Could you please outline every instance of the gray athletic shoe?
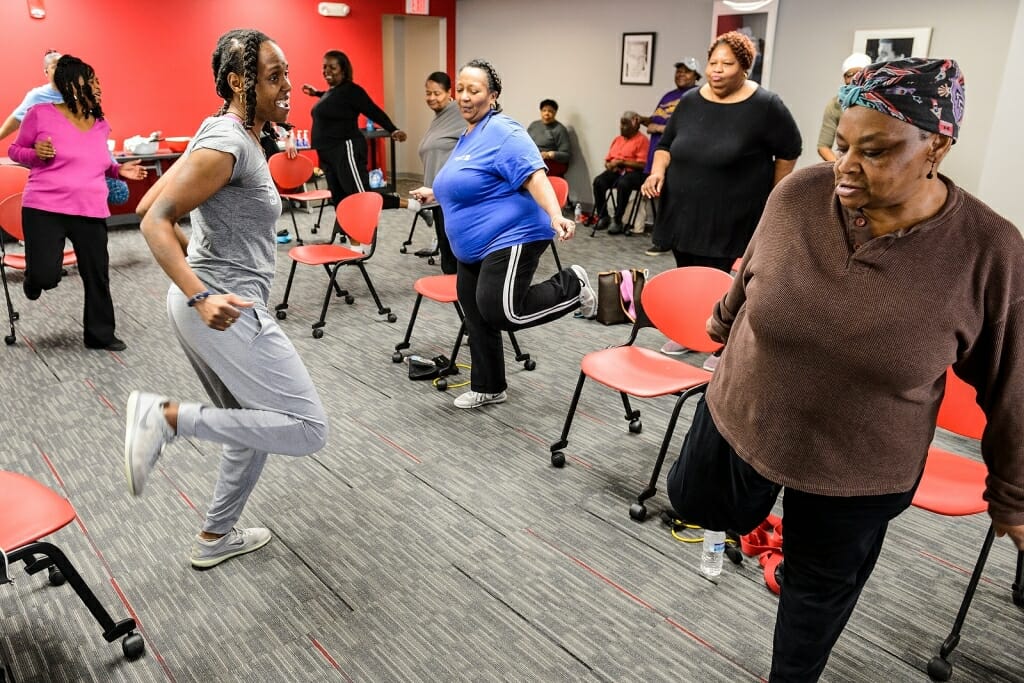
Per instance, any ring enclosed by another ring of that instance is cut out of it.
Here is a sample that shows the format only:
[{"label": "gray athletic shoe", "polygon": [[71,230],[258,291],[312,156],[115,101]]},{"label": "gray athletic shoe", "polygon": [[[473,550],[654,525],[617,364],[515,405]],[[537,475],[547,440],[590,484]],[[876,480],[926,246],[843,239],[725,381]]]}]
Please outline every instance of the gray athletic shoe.
[{"label": "gray athletic shoe", "polygon": [[197,536],[192,546],[190,561],[194,567],[203,569],[213,567],[230,558],[257,550],[267,544],[271,539],[271,534],[268,529],[260,527],[252,528],[232,528],[230,532],[218,539],[207,541]]},{"label": "gray athletic shoe", "polygon": [[587,319],[592,319],[596,316],[598,303],[596,294],[590,284],[586,270],[581,265],[572,265],[571,268],[577,276],[580,282],[581,287],[580,296],[580,312],[581,316]]},{"label": "gray athletic shoe", "polygon": [[125,471],[131,496],[141,495],[149,475],[162,453],[165,446],[174,439],[175,434],[163,415],[163,406],[168,402],[165,397],[133,390],[127,401],[124,457],[125,461]]},{"label": "gray athletic shoe", "polygon": [[472,409],[491,404],[504,403],[507,399],[507,393],[504,391],[497,393],[486,393],[469,391],[457,397],[454,401],[454,406],[461,409]]}]

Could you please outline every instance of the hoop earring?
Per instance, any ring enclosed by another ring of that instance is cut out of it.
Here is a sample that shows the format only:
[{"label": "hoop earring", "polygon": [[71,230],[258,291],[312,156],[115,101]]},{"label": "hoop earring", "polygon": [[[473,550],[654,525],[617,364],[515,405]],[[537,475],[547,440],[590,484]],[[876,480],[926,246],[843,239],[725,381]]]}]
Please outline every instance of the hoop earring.
[{"label": "hoop earring", "polygon": [[926,175],[926,179],[934,179],[934,172],[936,164],[936,159],[931,159],[931,165],[930,169]]}]

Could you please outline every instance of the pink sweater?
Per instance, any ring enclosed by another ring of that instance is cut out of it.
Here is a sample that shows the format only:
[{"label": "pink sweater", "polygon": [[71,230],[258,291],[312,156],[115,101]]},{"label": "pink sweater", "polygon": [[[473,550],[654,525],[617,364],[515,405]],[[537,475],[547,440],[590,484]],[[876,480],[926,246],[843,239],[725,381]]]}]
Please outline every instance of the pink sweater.
[{"label": "pink sweater", "polygon": [[[16,139],[7,152],[11,159],[30,168],[30,175],[23,193],[23,206],[62,214],[104,218],[110,215],[107,201],[108,191],[104,176],[117,177],[120,165],[113,161],[107,147],[110,127],[105,120],[97,120],[89,131],[82,131],[76,127],[52,104],[43,104],[30,108],[23,121]],[[56,154],[55,159],[44,161],[37,157],[33,144],[51,138]]]}]

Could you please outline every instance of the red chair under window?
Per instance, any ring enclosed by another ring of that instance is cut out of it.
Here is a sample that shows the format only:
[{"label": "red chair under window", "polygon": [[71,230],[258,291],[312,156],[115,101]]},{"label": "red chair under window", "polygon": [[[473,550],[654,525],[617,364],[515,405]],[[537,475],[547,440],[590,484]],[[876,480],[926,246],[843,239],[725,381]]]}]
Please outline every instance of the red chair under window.
[{"label": "red chair under window", "polygon": [[625,344],[589,353],[582,359],[579,377],[560,438],[550,446],[552,466],[564,467],[569,433],[585,381],[588,377],[620,393],[631,433],[638,433],[643,429],[639,411],[632,408],[628,397],[653,398],[670,395],[678,396],[647,487],[630,507],[630,517],[641,522],[647,515],[645,500],[654,495],[661,468],[682,406],[688,398],[704,391],[712,376],[710,372],[651,350],[633,345],[643,327],[654,327],[670,339],[694,351],[713,352],[722,346],[707,335],[705,324],[715,305],[725,294],[733,281],[729,274],[713,268],[694,266],[673,269],[656,275],[646,282],[641,295],[641,306],[629,338]]},{"label": "red chair under window", "polygon": [[378,308],[378,313],[387,316],[387,321],[393,323],[398,318],[390,309],[383,306],[365,266],[375,251],[377,243],[377,230],[383,203],[382,195],[375,192],[364,192],[350,195],[341,201],[337,208],[338,221],[345,233],[369,250],[365,253],[337,244],[324,244],[297,246],[292,248],[288,252],[292,262],[283,301],[275,307],[277,319],[284,320],[287,316],[288,302],[298,263],[322,267],[330,275],[319,321],[312,325],[312,336],[317,339],[322,338],[326,315],[333,294],[350,304],[354,303],[354,296],[337,285],[337,275],[341,267],[348,265],[358,268]]},{"label": "red chair under window", "polygon": [[[2,284],[6,301],[10,325],[10,333],[3,338],[7,345],[15,344],[16,338],[15,321],[20,320],[20,313],[14,310],[6,274],[7,268],[24,272],[26,268],[26,260],[24,252],[8,252],[0,239],[0,280]],[[0,229],[20,241],[24,242],[24,233],[22,219],[21,193],[19,192],[0,200]],[[64,268],[69,267],[77,264],[77,257],[73,249],[67,249],[63,251],[62,264]]]},{"label": "red chair under window", "polygon": [[[987,512],[988,506],[983,497],[988,472],[984,463],[932,446],[929,450],[923,474],[912,503],[916,507],[946,516],[964,516]],[[937,416],[937,426],[954,433],[980,441],[987,420],[977,403],[975,389],[957,378],[951,369],[946,372],[946,390]],[[994,527],[990,525],[951,631],[940,647],[939,653],[928,662],[928,674],[933,680],[948,681],[952,674],[952,665],[947,659],[959,643],[961,630],[975,593],[995,537]],[[1024,607],[1024,552],[1018,552],[1015,580],[1012,586],[1012,601],[1019,607]]]},{"label": "red chair under window", "polygon": [[304,244],[298,229],[293,202],[320,202],[317,218],[311,230],[314,234],[318,232],[324,208],[331,198],[330,190],[292,191],[310,180],[314,173],[314,164],[308,157],[301,154],[290,160],[285,152],[280,152],[271,156],[268,162],[269,170],[283,201],[287,202],[289,212],[295,231],[297,245]]},{"label": "red chair under window", "polygon": [[[57,586],[68,582],[103,630],[103,637],[108,643],[122,638],[122,651],[127,658],[136,659],[144,653],[145,641],[136,631],[136,621],[130,618],[115,622],[67,557],[58,547],[42,539],[70,524],[77,516],[70,502],[34,479],[14,472],[0,471],[0,570],[9,563],[24,561],[26,573],[32,575],[48,569],[50,584]],[[0,584],[4,582],[6,572],[0,571]]]}]

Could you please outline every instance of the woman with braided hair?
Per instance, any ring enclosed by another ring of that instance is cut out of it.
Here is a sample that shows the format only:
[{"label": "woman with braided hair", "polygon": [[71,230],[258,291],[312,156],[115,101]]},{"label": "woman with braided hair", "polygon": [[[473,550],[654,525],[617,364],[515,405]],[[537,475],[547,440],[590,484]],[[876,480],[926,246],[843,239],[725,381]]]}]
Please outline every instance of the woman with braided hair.
[{"label": "woman with braided hair", "polygon": [[62,102],[38,104],[27,111],[15,141],[9,148],[9,158],[30,168],[22,200],[22,213],[25,236],[26,269],[23,287],[27,299],[38,299],[42,291],[56,288],[61,280],[64,243],[68,238],[73,244],[84,289],[84,345],[89,348],[122,351],[127,345],[115,335],[115,313],[110,291],[106,217],[110,215],[105,177],[137,179],[145,178],[147,173],[137,160],[121,165],[112,159],[107,146],[110,130],[101,106],[102,90],[93,68],[77,57],[65,55],[57,60],[53,76],[54,87],[61,94]]},{"label": "woman with braided hair", "polygon": [[475,58],[460,69],[456,85],[456,100],[467,127],[431,187],[420,187],[411,194],[422,202],[433,202],[435,195],[445,215],[447,232],[457,263],[457,296],[465,314],[472,363],[471,389],[454,400],[456,408],[473,409],[507,400],[502,338],[502,330],[515,331],[552,321],[580,307],[584,317],[593,317],[597,300],[582,266],[574,265],[537,284],[532,283],[541,256],[554,236],[566,241],[574,235],[575,223],[563,217],[537,146],[520,124],[502,113],[498,100],[502,89],[501,80],[491,63]]},{"label": "woman with braided hair", "polygon": [[[158,395],[135,391],[129,396],[126,415],[125,468],[131,494],[139,496],[165,445],[180,435],[223,444],[218,480],[202,530],[192,545],[191,564],[198,568],[209,568],[229,558],[258,549],[271,540],[269,529],[235,527],[270,452],[300,457],[320,450],[326,442],[328,424],[322,404],[303,362],[268,310],[267,301],[275,269],[275,229],[282,207],[257,136],[266,123],[284,123],[289,113],[291,88],[286,60],[279,46],[259,31],[233,30],[220,37],[212,61],[217,93],[225,102],[216,115],[204,120],[182,157],[149,191],[137,209],[143,217],[141,229],[156,259],[172,281],[166,303],[171,326],[213,405],[174,401]],[[193,239],[186,238],[175,222],[189,212]]]}]

